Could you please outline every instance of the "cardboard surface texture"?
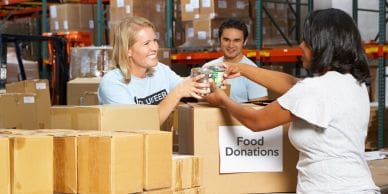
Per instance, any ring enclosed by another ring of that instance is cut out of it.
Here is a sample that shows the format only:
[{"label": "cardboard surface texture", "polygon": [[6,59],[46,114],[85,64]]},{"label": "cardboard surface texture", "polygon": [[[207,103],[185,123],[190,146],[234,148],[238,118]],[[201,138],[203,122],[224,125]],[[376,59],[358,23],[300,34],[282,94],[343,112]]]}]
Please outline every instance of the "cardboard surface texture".
[{"label": "cardboard surface texture", "polygon": [[51,128],[62,129],[90,130],[113,131],[121,131],[141,129],[152,130],[160,130],[159,117],[159,108],[155,105],[102,105],[98,106],[55,106],[51,108]]},{"label": "cardboard surface texture", "polygon": [[[283,172],[257,172],[220,174],[219,135],[219,126],[231,126],[242,125],[225,110],[221,108],[217,108],[204,104],[189,104],[178,107],[179,115],[179,154],[191,154],[197,156],[203,157],[203,185],[207,193],[257,193],[280,192],[295,192],[296,186],[296,176],[297,178],[296,165],[298,155],[297,151],[293,148],[288,139],[287,134],[288,127],[284,127],[283,132]],[[261,108],[258,106],[249,104],[244,106],[250,106],[256,108]]]},{"label": "cardboard surface texture", "polygon": [[77,79],[70,80],[67,84],[67,105],[98,105],[97,91],[99,86],[100,80],[100,78],[75,78]]},{"label": "cardboard surface texture", "polygon": [[49,85],[48,80],[39,79],[35,79],[33,80],[25,80],[23,81],[6,84],[6,89],[7,93],[33,93],[35,94],[35,98],[36,110],[37,127],[42,129],[45,128],[49,128],[50,124],[49,113],[49,107],[51,106]]},{"label": "cardboard surface texture", "polygon": [[144,155],[143,148],[143,136],[139,134],[135,134],[115,132],[101,132],[95,135],[87,135],[78,137],[78,192],[81,193],[110,194],[119,193],[130,193],[141,192],[143,187],[143,159]]},{"label": "cardboard surface texture", "polygon": [[0,193],[9,194],[10,194],[10,160],[9,143],[9,139],[5,137],[0,136],[0,170],[1,174],[0,179]]},{"label": "cardboard surface texture", "polygon": [[54,138],[54,191],[60,193],[77,193],[77,137],[74,135],[55,135]]},{"label": "cardboard surface texture", "polygon": [[172,136],[171,132],[160,131],[152,130],[138,130],[134,131],[131,131],[131,133],[135,133],[142,134],[144,137],[144,190],[151,190],[171,187],[172,173]]},{"label": "cardboard surface texture", "polygon": [[188,155],[178,155],[174,154],[173,157],[173,163],[172,186],[172,190],[177,191],[191,188],[201,186],[202,174],[202,158],[196,156]]},{"label": "cardboard surface texture", "polygon": [[40,135],[11,135],[10,139],[11,183],[11,190],[13,194],[23,194],[27,193],[34,194],[53,194],[53,138],[48,136]]},{"label": "cardboard surface texture", "polygon": [[36,99],[36,95],[32,93],[6,93],[4,94],[0,94],[0,128],[24,129],[34,129],[38,128],[37,119],[36,120],[37,112]]}]

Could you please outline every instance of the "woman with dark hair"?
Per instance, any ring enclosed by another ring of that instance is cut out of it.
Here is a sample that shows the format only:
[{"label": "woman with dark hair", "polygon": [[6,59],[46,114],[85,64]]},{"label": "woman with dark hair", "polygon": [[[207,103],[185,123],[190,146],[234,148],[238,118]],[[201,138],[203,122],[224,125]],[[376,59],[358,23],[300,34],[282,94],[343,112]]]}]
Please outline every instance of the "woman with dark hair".
[{"label": "woman with dark hair", "polygon": [[369,78],[369,71],[359,32],[351,17],[341,10],[335,9],[313,11],[306,19],[303,28],[303,40],[301,44],[303,67],[311,71],[315,76],[301,80],[284,73],[262,69],[243,64],[224,63],[228,79],[239,75],[244,76],[274,91],[283,94],[277,100],[258,110],[242,106],[228,98],[222,90],[212,87],[213,92],[204,99],[214,105],[223,106],[238,120],[253,131],[261,131],[291,122],[289,137],[293,145],[299,152],[299,160],[297,164],[298,178],[297,193],[381,193],[372,180],[370,171],[364,156],[364,145],[368,127],[370,106],[366,83]]}]

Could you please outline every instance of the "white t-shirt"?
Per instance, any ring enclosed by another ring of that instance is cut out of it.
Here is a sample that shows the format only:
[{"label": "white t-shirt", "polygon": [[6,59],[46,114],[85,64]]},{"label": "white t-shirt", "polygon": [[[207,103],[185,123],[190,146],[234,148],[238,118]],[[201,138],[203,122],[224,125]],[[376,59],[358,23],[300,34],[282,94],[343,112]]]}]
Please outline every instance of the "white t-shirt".
[{"label": "white t-shirt", "polygon": [[[246,78],[246,77],[241,76],[231,79],[227,80],[228,82],[231,86],[230,95],[231,99],[232,99],[237,102],[248,102],[249,100],[269,95],[267,94],[267,89],[260,85]],[[246,57],[244,55],[240,62],[241,63],[243,63],[257,67],[255,66],[257,65]],[[220,58],[208,62],[208,64],[215,64],[219,63],[224,62],[224,57],[220,57]]]},{"label": "white t-shirt", "polygon": [[98,97],[100,104],[159,104],[170,91],[178,85],[183,79],[174,72],[167,66],[159,62],[154,68],[155,71],[153,76],[143,78],[139,78],[133,75],[131,76],[131,80],[129,84],[123,82],[124,77],[120,70],[121,69],[115,69],[108,72],[101,80],[98,91]]},{"label": "white t-shirt", "polygon": [[378,193],[379,189],[375,185],[371,177],[371,174],[364,156],[364,145],[368,127],[370,108],[368,93],[365,84],[358,84],[357,80],[350,74],[341,74],[337,72],[331,71],[321,76],[313,78],[307,78],[299,82],[277,100],[282,107],[290,111],[297,119],[293,122],[289,131],[289,136],[290,140],[294,146],[299,152],[299,160],[297,165],[298,175],[298,179],[297,192],[309,194],[332,193]]}]

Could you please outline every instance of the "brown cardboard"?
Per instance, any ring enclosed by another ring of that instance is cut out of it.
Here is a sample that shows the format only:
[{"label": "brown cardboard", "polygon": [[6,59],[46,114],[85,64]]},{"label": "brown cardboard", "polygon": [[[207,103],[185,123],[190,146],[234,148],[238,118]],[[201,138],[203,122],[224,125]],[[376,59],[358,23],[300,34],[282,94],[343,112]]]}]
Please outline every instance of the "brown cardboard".
[{"label": "brown cardboard", "polygon": [[223,19],[203,19],[199,20],[194,20],[193,23],[194,34],[194,38],[191,40],[190,45],[195,46],[214,46],[218,44],[218,29],[221,24],[223,21]]},{"label": "brown cardboard", "polygon": [[14,118],[18,118],[18,110],[17,110],[15,101],[17,101],[17,97],[16,94],[0,94],[0,128],[15,128],[19,127],[20,129],[20,125],[19,122]]},{"label": "brown cardboard", "polygon": [[10,194],[10,159],[9,144],[9,140],[7,137],[1,136],[0,137],[0,170],[1,174],[0,179],[0,193],[9,194]]},{"label": "brown cardboard", "polygon": [[224,18],[228,18],[232,17],[239,18],[248,18],[249,16],[249,1],[247,0],[212,0],[208,1],[200,1],[200,10],[199,8],[200,19],[205,19]]},{"label": "brown cardboard", "polygon": [[[285,127],[283,133],[283,172],[269,172],[241,173],[219,174],[219,165],[220,161],[219,156],[218,126],[223,125],[241,125],[238,121],[229,114],[225,109],[213,107],[205,104],[189,104],[187,105],[182,105],[178,108],[179,112],[179,153],[184,154],[189,154],[203,157],[203,185],[207,193],[257,193],[280,192],[295,192],[296,186],[296,165],[298,154],[289,141],[287,137],[287,128]],[[259,106],[247,105],[256,108],[260,108]]]},{"label": "brown cardboard", "polygon": [[141,194],[173,194],[173,191],[169,188],[167,189],[158,189],[154,190],[146,191],[141,192]]},{"label": "brown cardboard", "polygon": [[89,26],[90,21],[93,21],[93,4],[58,4],[50,6],[50,32],[77,31],[92,31]]},{"label": "brown cardboard", "polygon": [[191,21],[197,19],[199,19],[199,7],[200,3],[198,2],[201,0],[181,0],[181,20],[184,21]]},{"label": "brown cardboard", "polygon": [[68,81],[67,86],[67,105],[98,105],[97,91],[99,86],[100,80],[100,78],[77,78],[72,80]]},{"label": "brown cardboard", "polygon": [[[165,26],[166,16],[166,4],[164,0],[141,1],[117,0],[112,2],[111,1],[111,5],[109,9],[110,17],[110,22],[114,24],[115,23],[125,17],[132,16],[138,16],[146,18],[154,24],[156,29],[156,35],[159,40],[159,47],[165,47],[166,37],[166,24]],[[112,37],[112,31],[111,29],[110,33],[110,37]]]},{"label": "brown cardboard", "polygon": [[54,138],[54,192],[61,193],[77,193],[77,137],[74,135],[68,135],[62,134],[64,135],[55,135]]},{"label": "brown cardboard", "polygon": [[53,106],[51,107],[50,108],[50,117],[51,129],[73,129],[75,124],[73,124],[74,120],[76,120],[75,116],[73,113],[73,107],[71,106]]},{"label": "brown cardboard", "polygon": [[202,161],[200,157],[189,155],[180,155],[174,154],[173,157],[172,186],[172,190],[177,191],[191,188],[201,186],[202,174]]},{"label": "brown cardboard", "polygon": [[138,133],[144,135],[144,190],[151,190],[171,187],[172,173],[172,136],[170,132],[151,130],[138,130],[130,132],[134,133]]},{"label": "brown cardboard", "polygon": [[53,194],[53,138],[48,136],[38,135],[11,135],[10,140],[11,182],[11,190],[13,194],[24,194],[26,193]]},{"label": "brown cardboard", "polygon": [[55,106],[50,109],[51,113],[51,128],[62,129],[91,130],[112,131],[121,131],[139,129],[156,130],[160,130],[159,115],[159,108],[155,105],[102,105],[98,106],[72,106],[68,107],[64,106]]},{"label": "brown cardboard", "polygon": [[143,150],[143,136],[139,134],[112,132],[101,132],[94,135],[87,135],[78,137],[78,192],[81,193],[109,194],[120,193],[133,193],[142,191],[143,179],[143,159],[144,155]]},{"label": "brown cardboard", "polygon": [[41,79],[35,79],[33,80],[25,80],[23,81],[6,84],[6,89],[7,93],[32,93],[36,94],[35,98],[36,108],[36,114],[38,126],[38,128],[49,128],[50,123],[49,116],[49,107],[51,106],[50,95],[50,87],[48,81],[49,80]]},{"label": "brown cardboard", "polygon": [[177,191],[174,191],[173,194],[203,194],[205,193],[203,188],[199,187],[194,187],[196,188],[190,188]]},{"label": "brown cardboard", "polygon": [[37,113],[36,108],[36,101],[35,94],[31,93],[7,93],[3,94],[0,94],[0,128],[27,129],[34,129],[38,128],[36,116]]}]

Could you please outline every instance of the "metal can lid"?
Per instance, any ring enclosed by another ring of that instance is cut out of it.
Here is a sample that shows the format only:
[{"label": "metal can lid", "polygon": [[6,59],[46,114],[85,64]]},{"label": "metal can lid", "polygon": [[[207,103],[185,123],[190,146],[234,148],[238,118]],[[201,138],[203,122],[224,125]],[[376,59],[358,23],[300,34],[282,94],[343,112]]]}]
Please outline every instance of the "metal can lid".
[{"label": "metal can lid", "polygon": [[207,68],[201,68],[200,72],[202,73],[200,74],[211,74],[211,70]]}]

